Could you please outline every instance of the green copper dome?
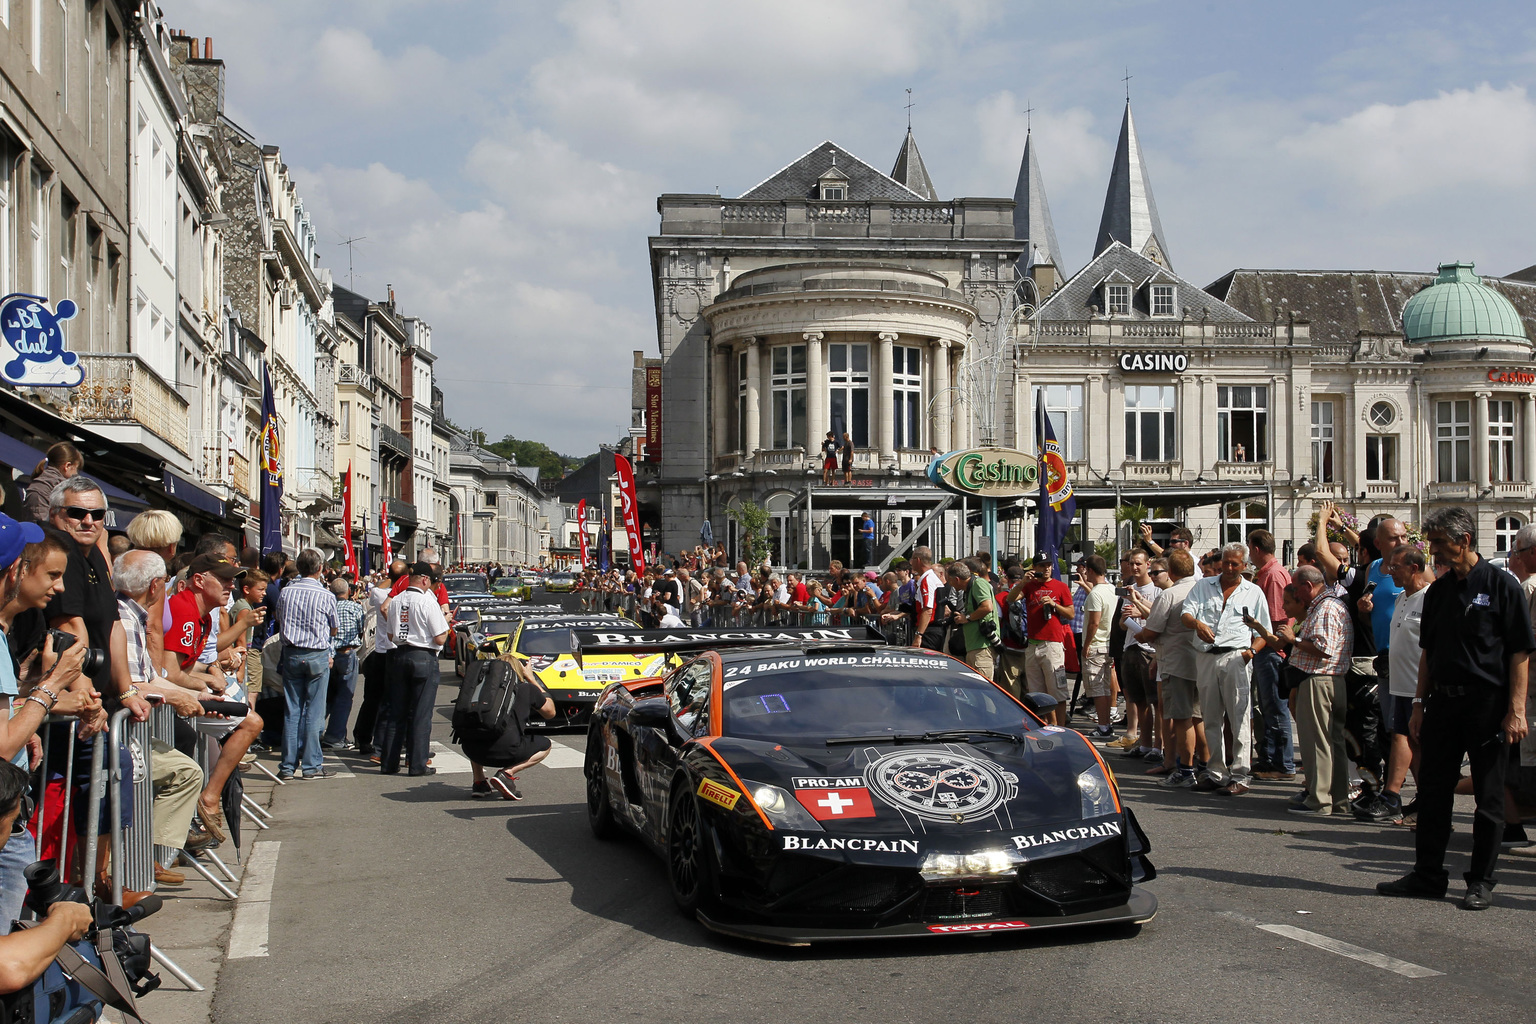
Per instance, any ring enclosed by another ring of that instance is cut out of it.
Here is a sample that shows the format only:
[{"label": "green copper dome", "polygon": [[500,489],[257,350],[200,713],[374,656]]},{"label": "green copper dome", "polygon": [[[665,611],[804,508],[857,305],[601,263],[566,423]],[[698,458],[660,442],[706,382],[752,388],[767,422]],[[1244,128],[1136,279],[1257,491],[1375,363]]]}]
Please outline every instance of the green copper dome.
[{"label": "green copper dome", "polygon": [[1524,326],[1513,305],[1502,294],[1481,282],[1471,262],[1441,263],[1437,279],[1432,285],[1413,296],[1405,305],[1402,316],[1404,333],[1409,342],[1430,342],[1443,340],[1507,338],[1528,341]]}]

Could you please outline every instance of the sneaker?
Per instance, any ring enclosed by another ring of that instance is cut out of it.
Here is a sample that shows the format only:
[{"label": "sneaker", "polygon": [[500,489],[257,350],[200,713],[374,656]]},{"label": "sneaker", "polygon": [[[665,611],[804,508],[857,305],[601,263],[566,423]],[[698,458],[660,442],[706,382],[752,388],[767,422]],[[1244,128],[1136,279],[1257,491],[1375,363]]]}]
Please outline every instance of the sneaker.
[{"label": "sneaker", "polygon": [[1120,757],[1129,758],[1142,759],[1147,752],[1147,748],[1137,745],[1134,745],[1124,748],[1120,753]]},{"label": "sneaker", "polygon": [[1143,759],[1148,763],[1154,764],[1161,763],[1164,757],[1163,751],[1159,748],[1153,748],[1146,750]]},{"label": "sneaker", "polygon": [[1390,822],[1397,813],[1397,809],[1389,802],[1379,795],[1373,795],[1350,806],[1356,820],[1376,822]]},{"label": "sneaker", "polygon": [[335,769],[328,766],[323,766],[315,772],[309,773],[305,773],[302,777],[306,780],[313,780],[333,778],[337,776],[338,772]]},{"label": "sneaker", "polygon": [[1103,725],[1099,725],[1094,727],[1091,733],[1092,738],[1103,740],[1115,736],[1115,731],[1111,726]]},{"label": "sneaker", "polygon": [[1122,709],[1117,707],[1111,709],[1110,716],[1112,723],[1119,723],[1124,721],[1125,715]]},{"label": "sneaker", "polygon": [[489,782],[482,780],[473,783],[471,788],[470,795],[472,799],[486,799],[495,796],[496,792],[492,787]]},{"label": "sneaker", "polygon": [[1307,792],[1305,790],[1293,795],[1288,801],[1287,806],[1291,808],[1304,808],[1308,806],[1307,797]]},{"label": "sneaker", "polygon": [[522,800],[523,795],[516,783],[516,777],[507,775],[503,772],[498,772],[487,781],[493,788],[499,792],[503,799],[515,801]]},{"label": "sneaker", "polygon": [[1411,873],[1393,881],[1377,883],[1376,891],[1383,896],[1440,900],[1446,895],[1447,884],[1442,882],[1437,885],[1424,879],[1416,873]]},{"label": "sneaker", "polygon": [[1522,824],[1505,824],[1501,846],[1506,850],[1531,845],[1531,842]]},{"label": "sneaker", "polygon": [[1290,804],[1287,808],[1288,813],[1311,816],[1331,816],[1333,809],[1326,807],[1313,808],[1305,805],[1298,806],[1294,804]]},{"label": "sneaker", "polygon": [[279,780],[285,782],[293,780],[295,776],[294,772],[290,770],[280,770],[277,776]]},{"label": "sneaker", "polygon": [[1158,784],[1163,787],[1173,789],[1192,789],[1196,787],[1197,781],[1193,772],[1188,770],[1175,770],[1162,779]]}]

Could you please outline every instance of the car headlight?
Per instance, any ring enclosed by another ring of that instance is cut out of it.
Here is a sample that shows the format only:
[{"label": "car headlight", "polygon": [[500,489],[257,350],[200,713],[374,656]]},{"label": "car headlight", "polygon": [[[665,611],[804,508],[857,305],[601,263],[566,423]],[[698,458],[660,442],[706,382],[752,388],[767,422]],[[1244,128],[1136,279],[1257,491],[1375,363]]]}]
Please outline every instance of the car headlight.
[{"label": "car headlight", "polygon": [[753,801],[764,813],[774,827],[804,831],[825,831],[822,827],[788,791],[776,786],[743,780]]},{"label": "car headlight", "polygon": [[970,853],[954,854],[931,852],[926,855],[920,869],[921,877],[926,881],[967,878],[995,878],[1014,874],[1020,857],[1013,851],[1005,849],[994,849]]},{"label": "car headlight", "polygon": [[1080,774],[1077,779],[1081,795],[1081,812],[1084,820],[1112,814],[1117,812],[1114,796],[1114,790],[1100,765],[1096,764]]}]

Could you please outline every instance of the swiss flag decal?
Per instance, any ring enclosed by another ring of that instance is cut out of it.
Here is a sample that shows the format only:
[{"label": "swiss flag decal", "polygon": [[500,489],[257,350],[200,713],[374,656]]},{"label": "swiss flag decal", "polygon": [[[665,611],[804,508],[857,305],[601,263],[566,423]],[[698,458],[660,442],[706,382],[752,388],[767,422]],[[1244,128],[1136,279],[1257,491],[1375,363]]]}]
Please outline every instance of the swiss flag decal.
[{"label": "swiss flag decal", "polygon": [[850,787],[837,789],[796,789],[795,796],[816,820],[838,820],[876,816],[868,789],[863,787]]}]

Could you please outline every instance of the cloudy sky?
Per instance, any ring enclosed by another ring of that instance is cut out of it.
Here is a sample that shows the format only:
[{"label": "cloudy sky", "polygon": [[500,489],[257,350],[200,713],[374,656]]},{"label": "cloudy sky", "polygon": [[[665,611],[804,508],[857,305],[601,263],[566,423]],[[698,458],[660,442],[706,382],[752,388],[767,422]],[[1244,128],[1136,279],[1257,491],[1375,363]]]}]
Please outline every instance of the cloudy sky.
[{"label": "cloudy sky", "polygon": [[893,163],[904,132],[906,88],[914,90],[913,129],[942,196],[1012,196],[1030,105],[1048,196],[1069,272],[1089,258],[1124,100],[1125,74],[1175,270],[1202,285],[1236,266],[1427,270],[1444,258],[1472,258],[1485,273],[1504,274],[1536,262],[1531,212],[1536,173],[1536,34],[1527,3],[1137,2],[1032,3],[1021,0],[573,0],[535,4],[470,0],[163,0],[171,27],[214,39],[215,55],[228,63],[228,113],[265,143],[279,146],[318,224],[325,260],[345,284],[348,236],[367,236],[354,250],[356,288],[376,296],[392,283],[401,306],[433,323],[439,379],[456,423],[548,442],[562,452],[583,455],[627,428],[630,352],[657,351],[645,239],[656,227],[660,192],[741,192],[827,138],[883,169]]}]

